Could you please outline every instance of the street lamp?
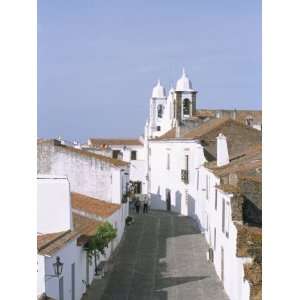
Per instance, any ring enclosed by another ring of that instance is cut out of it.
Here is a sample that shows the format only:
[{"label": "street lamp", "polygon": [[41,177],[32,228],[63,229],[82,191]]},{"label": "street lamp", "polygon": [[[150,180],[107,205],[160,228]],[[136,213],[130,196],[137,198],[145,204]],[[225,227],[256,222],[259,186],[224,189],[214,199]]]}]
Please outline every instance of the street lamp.
[{"label": "street lamp", "polygon": [[53,264],[54,273],[56,277],[59,277],[62,273],[63,268],[63,264],[64,263],[60,262],[60,258],[58,255],[56,258],[56,262],[54,263]]}]

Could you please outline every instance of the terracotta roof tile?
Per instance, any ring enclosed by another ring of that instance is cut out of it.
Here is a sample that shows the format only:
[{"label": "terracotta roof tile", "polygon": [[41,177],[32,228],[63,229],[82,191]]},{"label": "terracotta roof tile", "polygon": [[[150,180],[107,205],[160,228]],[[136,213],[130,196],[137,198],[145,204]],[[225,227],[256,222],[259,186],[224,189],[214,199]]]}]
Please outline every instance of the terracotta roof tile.
[{"label": "terracotta roof tile", "polygon": [[73,230],[66,231],[53,233],[43,234],[37,236],[37,243],[38,253],[42,255],[49,255],[51,256],[61,249],[69,242],[77,238],[77,245],[81,245],[85,243],[92,236],[96,233],[97,227],[103,223],[80,215],[72,212],[73,224]]},{"label": "terracotta roof tile", "polygon": [[72,192],[71,194],[72,202],[72,208],[78,210],[80,210],[87,213],[96,215],[105,218],[110,216],[111,215],[121,207],[121,205],[107,202],[102,200],[91,197],[77,193]]},{"label": "terracotta roof tile", "polygon": [[158,137],[153,140],[161,140],[168,139],[172,139],[176,138],[176,128],[173,128],[171,129],[159,137]]},{"label": "terracotta roof tile", "polygon": [[103,147],[107,145],[143,145],[143,143],[138,139],[115,139],[97,138],[90,138],[89,140],[92,146],[99,147]]},{"label": "terracotta roof tile", "polygon": [[231,118],[235,117],[235,120],[244,123],[248,117],[251,117],[255,125],[256,124],[261,124],[262,118],[262,111],[260,110],[250,110],[222,109],[201,109],[196,111],[195,115],[201,117],[216,117],[217,112],[221,113],[221,117],[231,117]]},{"label": "terracotta roof tile", "polygon": [[234,159],[232,159],[230,163],[226,165],[221,167],[217,167],[215,162],[206,164],[206,167],[213,171],[215,175],[219,176],[223,176],[230,173],[238,173],[244,176],[240,176],[242,177],[256,177],[254,176],[245,175],[250,172],[248,171],[260,169],[262,165],[261,152],[261,145],[254,145],[254,146],[249,149],[249,150],[244,152],[244,154],[241,154]]},{"label": "terracotta roof tile", "polygon": [[97,229],[100,224],[102,224],[102,222],[96,221],[78,214],[74,213],[72,214],[73,218],[73,222],[74,230],[80,234],[79,238],[77,240],[77,245],[80,246],[85,244],[89,239],[91,237],[96,234]]},{"label": "terracotta roof tile", "polygon": [[38,249],[38,253],[42,255],[52,255],[62,248],[69,242],[76,238],[78,236],[78,232],[69,230],[64,232],[53,233],[38,235],[37,238]]},{"label": "terracotta roof tile", "polygon": [[237,186],[232,185],[228,184],[221,184],[215,187],[219,189],[220,189],[225,192],[228,193],[239,193],[240,191],[239,187]]},{"label": "terracotta roof tile", "polygon": [[124,167],[129,165],[130,164],[121,160],[110,158],[106,156],[99,154],[94,153],[86,150],[80,149],[75,148],[70,146],[64,145],[58,140],[54,139],[49,139],[51,140],[38,140],[37,143],[40,144],[44,144],[46,143],[54,145],[56,147],[60,147],[60,148],[70,152],[76,153],[80,155],[92,158],[103,161],[114,166],[119,167]]}]

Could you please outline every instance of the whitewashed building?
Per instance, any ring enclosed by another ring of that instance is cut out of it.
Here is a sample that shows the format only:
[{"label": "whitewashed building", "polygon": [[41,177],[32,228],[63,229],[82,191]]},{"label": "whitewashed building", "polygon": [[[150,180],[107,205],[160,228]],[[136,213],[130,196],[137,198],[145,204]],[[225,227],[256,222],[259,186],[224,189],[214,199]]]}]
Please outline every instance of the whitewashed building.
[{"label": "whitewashed building", "polygon": [[146,193],[146,179],[145,168],[146,164],[145,157],[144,138],[141,137],[136,139],[114,139],[94,138],[90,138],[86,144],[82,145],[82,149],[85,149],[94,153],[100,154],[112,158],[122,160],[129,163],[129,180],[136,183],[136,194],[141,194]]},{"label": "whitewashed building", "polygon": [[[38,254],[38,295],[45,294],[56,299],[80,299],[86,288],[93,281],[94,269],[88,263],[87,254],[84,250],[86,239],[95,234],[98,225],[105,221],[109,221],[117,230],[117,238],[110,244],[106,257],[100,257],[100,261],[107,260],[121,239],[124,231],[125,220],[128,215],[128,204],[126,195],[129,179],[129,166],[126,162],[93,153],[66,145],[57,140],[39,140],[38,145],[38,177]],[[53,277],[53,267],[56,257],[59,257],[64,264],[64,275],[59,277]],[[97,213],[93,214],[89,209],[90,200],[99,202],[93,204],[93,208],[97,208]],[[82,200],[85,204],[78,207],[74,198]],[[74,205],[72,210],[72,200]]]},{"label": "whitewashed building", "polygon": [[200,167],[200,181],[204,183],[200,192],[203,205],[203,211],[202,216],[207,218],[204,232],[207,241],[210,246],[210,258],[214,264],[217,273],[219,277],[223,282],[225,290],[231,300],[261,299],[261,217],[262,213],[261,198],[261,145],[255,145],[243,151],[230,160],[225,136],[219,135],[217,143],[217,160]]},{"label": "whitewashed building", "polygon": [[[96,232],[98,226],[104,221],[109,221],[117,230],[117,236],[110,244],[106,252],[105,258],[101,254],[97,261],[97,265],[104,261],[108,260],[113,251],[117,246],[121,239],[124,231],[125,217],[124,206],[118,204],[110,203],[76,193],[71,193],[69,181],[66,176],[44,175],[38,175],[38,220],[37,247],[38,253],[37,294],[40,299],[47,297],[59,300],[79,300],[92,282],[95,275],[94,258],[89,259],[84,247],[88,241]],[[55,276],[53,265],[57,262],[57,257],[63,265],[61,275]]]},{"label": "whitewashed building", "polygon": [[[124,199],[124,194],[126,194],[126,189],[129,179],[129,165],[127,162],[97,154],[84,150],[64,145],[58,140],[43,140],[38,142],[37,149],[37,164],[38,174],[48,174],[63,175],[67,176],[70,183],[71,191],[97,198],[109,202],[121,204]],[[128,206],[125,202],[123,205]]]},{"label": "whitewashed building", "polygon": [[[46,295],[54,299],[80,299],[82,295],[86,290],[86,285],[82,282],[86,280],[86,270],[89,265],[86,254],[82,247],[77,245],[77,239],[83,234],[89,234],[94,233],[78,225],[78,218],[72,216],[71,200],[70,195],[70,186],[67,177],[51,175],[38,175],[38,181],[37,198],[38,202],[37,243],[38,256],[37,291],[38,296]],[[53,265],[56,261],[57,256],[63,264],[63,268],[60,276],[55,276]],[[95,230],[99,222],[94,221],[84,218],[84,221],[91,230]],[[94,275],[92,269],[88,277],[92,280]]]}]

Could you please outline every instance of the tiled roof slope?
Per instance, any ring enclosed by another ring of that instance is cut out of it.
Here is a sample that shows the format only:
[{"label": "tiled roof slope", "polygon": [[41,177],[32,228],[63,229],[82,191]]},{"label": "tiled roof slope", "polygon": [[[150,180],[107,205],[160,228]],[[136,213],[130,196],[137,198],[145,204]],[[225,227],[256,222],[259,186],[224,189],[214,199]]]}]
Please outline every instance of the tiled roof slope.
[{"label": "tiled roof slope", "polygon": [[173,128],[171,129],[159,137],[155,139],[158,139],[156,140],[172,139],[176,138],[176,128]]},{"label": "tiled roof slope", "polygon": [[103,222],[96,221],[86,217],[73,213],[72,215],[73,221],[73,225],[74,229],[62,232],[43,234],[37,236],[37,243],[38,253],[41,255],[47,255],[51,256],[64,247],[68,243],[73,240],[79,237],[79,240],[86,241],[92,236],[96,233],[97,227]]},{"label": "tiled roof slope", "polygon": [[106,218],[113,214],[113,213],[119,209],[120,209],[121,205],[107,202],[102,200],[91,197],[77,193],[72,192],[71,194],[72,208],[78,210],[80,210],[87,213]]},{"label": "tiled roof slope", "polygon": [[221,133],[226,136],[227,140],[229,156],[232,158],[246,151],[250,147],[254,144],[261,144],[261,131],[256,130],[230,118],[222,118],[218,119],[213,119],[204,123],[198,128],[192,130],[183,136],[183,138],[199,139],[201,143],[205,148],[209,155],[206,155],[207,160],[211,161],[216,159],[217,148],[216,141],[217,136]]},{"label": "tiled roof slope", "polygon": [[54,139],[50,139],[48,140],[38,140],[38,144],[50,144],[54,146],[55,147],[60,147],[60,148],[70,152],[76,153],[80,155],[100,160],[107,163],[117,167],[121,167],[128,166],[128,163],[121,160],[110,158],[106,156],[98,154],[88,151],[64,145],[58,140]]},{"label": "tiled roof slope", "polygon": [[228,164],[222,167],[210,166],[213,163],[208,163],[207,166],[214,174],[220,178],[221,183],[219,188],[225,192],[233,194],[232,203],[232,216],[233,220],[257,226],[261,226],[262,204],[262,183],[261,176],[262,178],[261,169],[262,164],[261,157],[261,145],[254,145],[245,153],[238,158],[234,159]]},{"label": "tiled roof slope", "polygon": [[246,179],[250,179],[255,180],[255,176],[257,181],[261,180],[261,176],[257,177],[258,175],[256,170],[261,168],[262,164],[262,149],[261,144],[252,145],[248,150],[244,150],[240,153],[236,153],[237,155],[230,160],[230,163],[221,167],[217,167],[216,162],[210,162],[205,165],[213,171],[215,175],[219,176],[223,176],[232,173],[237,173]]},{"label": "tiled roof slope", "polygon": [[89,140],[92,146],[98,147],[102,147],[106,145],[143,145],[143,143],[138,139],[114,139],[96,138],[90,138]]},{"label": "tiled roof slope", "polygon": [[38,235],[37,237],[37,241],[38,253],[42,255],[52,255],[62,248],[69,242],[76,238],[78,236],[78,232],[69,230],[64,232],[53,233]]},{"label": "tiled roof slope", "polygon": [[232,109],[234,110],[222,109],[201,109],[196,111],[195,115],[201,117],[211,117],[209,118],[216,117],[217,113],[218,113],[223,117],[228,117],[235,118],[235,120],[244,123],[248,117],[252,117],[252,119],[254,124],[261,124],[262,120],[262,111],[260,110],[238,110]]},{"label": "tiled roof slope", "polygon": [[[252,145],[261,143],[261,132],[240,122],[234,120],[230,118],[215,118],[201,124],[200,126],[189,131],[180,138],[181,139],[194,140],[198,139],[205,148],[206,155],[205,155],[208,161],[212,161],[216,159],[216,137],[221,133],[225,135],[227,139],[228,149],[230,157],[233,157],[244,151]],[[167,132],[163,135],[153,140],[169,140],[176,139],[176,129],[174,128]]]},{"label": "tiled roof slope", "polygon": [[97,229],[100,224],[102,224],[102,222],[96,221],[73,212],[72,217],[73,215],[73,220],[74,230],[80,234],[79,238],[77,240],[77,245],[80,246],[85,244],[89,239],[91,237],[96,234]]}]

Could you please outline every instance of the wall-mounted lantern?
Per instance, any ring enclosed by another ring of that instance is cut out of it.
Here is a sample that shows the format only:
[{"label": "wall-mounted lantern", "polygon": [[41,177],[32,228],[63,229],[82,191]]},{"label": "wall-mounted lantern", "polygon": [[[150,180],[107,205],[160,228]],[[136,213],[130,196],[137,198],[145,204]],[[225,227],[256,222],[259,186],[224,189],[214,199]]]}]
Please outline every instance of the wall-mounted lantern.
[{"label": "wall-mounted lantern", "polygon": [[54,263],[53,264],[54,273],[56,277],[59,277],[62,273],[63,268],[63,264],[60,260],[60,258],[58,255],[56,258],[56,262]]}]

